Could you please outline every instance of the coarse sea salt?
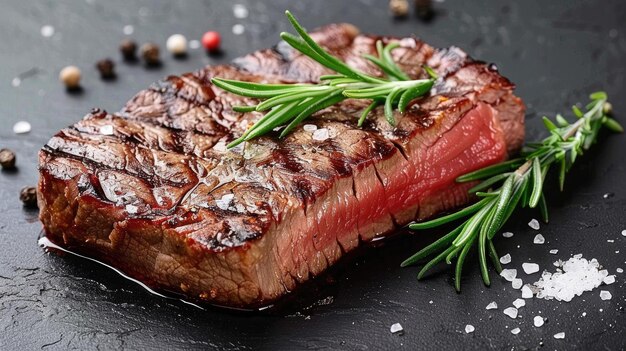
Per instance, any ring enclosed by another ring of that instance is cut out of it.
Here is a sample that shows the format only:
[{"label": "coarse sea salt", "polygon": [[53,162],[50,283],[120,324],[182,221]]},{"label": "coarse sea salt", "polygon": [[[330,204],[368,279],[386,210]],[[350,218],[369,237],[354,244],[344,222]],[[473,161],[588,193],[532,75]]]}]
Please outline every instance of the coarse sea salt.
[{"label": "coarse sea salt", "polygon": [[618,273],[622,273],[625,271],[621,268],[617,268],[616,271]]},{"label": "coarse sea salt", "polygon": [[517,278],[512,281],[512,288],[515,289],[520,289],[522,287],[523,283],[522,279]]},{"label": "coarse sea salt", "polygon": [[533,320],[534,326],[536,327],[540,327],[544,325],[544,321],[543,317],[539,316],[535,316]]},{"label": "coarse sea salt", "polygon": [[25,121],[19,121],[13,125],[13,132],[16,134],[22,134],[29,133],[31,130],[31,125],[29,122]]},{"label": "coarse sea salt", "polygon": [[247,18],[249,14],[249,12],[245,5],[240,4],[237,4],[233,5],[233,16],[239,19]]},{"label": "coarse sea salt", "polygon": [[465,332],[469,334],[470,333],[474,332],[475,331],[475,327],[473,325],[469,324],[468,323],[465,327]]},{"label": "coarse sea salt", "polygon": [[543,235],[542,234],[538,234],[534,237],[533,242],[535,244],[543,244],[545,243],[545,239]]},{"label": "coarse sea salt", "polygon": [[233,34],[238,35],[240,35],[244,33],[245,31],[245,26],[241,24],[235,24],[234,26],[233,24],[232,30]]},{"label": "coarse sea salt", "polygon": [[497,309],[498,307],[496,302],[494,301],[493,301],[489,303],[486,307],[487,310]]},{"label": "coarse sea salt", "polygon": [[123,28],[123,32],[125,35],[129,35],[133,34],[134,30],[134,27],[131,25],[125,25]]},{"label": "coarse sea salt", "polygon": [[513,329],[512,328],[511,333],[515,335],[519,334],[521,330],[519,329],[521,328],[517,328],[517,327]]},{"label": "coarse sea salt", "polygon": [[518,314],[518,310],[514,307],[508,307],[502,312],[511,318],[514,319],[516,318]]},{"label": "coarse sea salt", "polygon": [[626,229],[624,230],[622,230],[621,233],[622,236],[626,236]]},{"label": "coarse sea salt", "polygon": [[515,269],[503,269],[500,274],[504,279],[511,282],[516,278],[517,274],[517,270]]},{"label": "coarse sea salt", "polygon": [[565,334],[564,332],[560,332],[556,334],[554,334],[554,338],[557,339],[563,339],[565,338]]},{"label": "coarse sea salt", "polygon": [[536,297],[544,299],[554,299],[569,302],[576,296],[580,296],[584,291],[591,291],[600,286],[608,275],[608,270],[601,270],[599,262],[595,259],[587,260],[578,254],[564,262],[560,260],[553,263],[557,267],[557,271],[553,273],[544,271],[540,279],[533,284],[537,292]]},{"label": "coarse sea salt", "polygon": [[524,299],[518,298],[513,303],[514,307],[518,309],[525,306],[526,303]]},{"label": "coarse sea salt", "polygon": [[540,225],[538,221],[536,219],[532,219],[528,224],[529,227],[535,230],[539,230],[540,229]]},{"label": "coarse sea salt", "polygon": [[318,129],[313,132],[312,138],[315,140],[319,141],[323,141],[329,138],[329,133],[328,129],[324,128],[320,129]]},{"label": "coarse sea salt", "polygon": [[138,207],[134,205],[130,204],[129,204],[125,206],[125,208],[126,212],[130,214],[136,214],[138,211]]},{"label": "coarse sea salt", "polygon": [[114,133],[114,129],[112,125],[104,125],[99,128],[100,134],[105,135],[113,135]]},{"label": "coarse sea salt", "polygon": [[607,285],[609,285],[615,283],[615,276],[613,275],[609,275],[603,279],[603,283]]},{"label": "coarse sea salt", "polygon": [[522,266],[523,269],[526,274],[533,274],[539,271],[539,265],[535,263],[523,263]]},{"label": "coarse sea salt", "polygon": [[502,236],[505,238],[509,238],[513,237],[514,234],[511,232],[506,232],[502,233]]},{"label": "coarse sea salt", "polygon": [[548,252],[551,254],[557,254],[559,250],[557,249],[553,249]]},{"label": "coarse sea salt", "polygon": [[600,292],[600,296],[601,300],[609,300],[612,298],[612,294],[609,291],[603,290]]},{"label": "coarse sea salt", "polygon": [[533,293],[529,286],[528,285],[524,285],[521,290],[522,294],[522,298],[528,299],[526,298],[531,298],[533,297]]},{"label": "coarse sea salt", "polygon": [[395,334],[403,331],[403,328],[400,323],[393,323],[390,328],[390,332]]},{"label": "coarse sea salt", "polygon": [[53,26],[49,25],[43,25],[40,30],[40,34],[44,37],[49,37],[53,36],[55,32],[55,28]]},{"label": "coarse sea salt", "polygon": [[505,264],[509,264],[511,261],[511,256],[510,254],[506,254],[500,258],[500,263]]},{"label": "coarse sea salt", "polygon": [[316,125],[312,124],[305,124],[302,129],[308,132],[313,132],[319,128]]},{"label": "coarse sea salt", "polygon": [[219,208],[223,210],[227,210],[229,207],[234,197],[234,194],[226,194],[222,196],[221,199],[216,200],[216,204]]}]

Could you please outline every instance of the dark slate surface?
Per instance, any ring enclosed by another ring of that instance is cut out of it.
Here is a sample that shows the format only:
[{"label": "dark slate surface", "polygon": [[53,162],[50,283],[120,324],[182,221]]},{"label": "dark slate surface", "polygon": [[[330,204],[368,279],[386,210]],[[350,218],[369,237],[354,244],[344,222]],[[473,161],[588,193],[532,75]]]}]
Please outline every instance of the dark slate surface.
[{"label": "dark slate surface", "polygon": [[[0,349],[233,349],[481,349],[613,349],[624,349],[626,332],[624,274],[617,274],[617,283],[603,288],[614,294],[611,301],[600,301],[598,289],[568,303],[530,299],[514,321],[501,312],[521,294],[504,281],[495,277],[492,288],[483,287],[475,261],[468,261],[462,294],[453,293],[450,272],[442,270],[419,284],[415,278],[417,268],[399,269],[401,260],[437,236],[436,232],[401,237],[344,262],[329,277],[295,306],[270,314],[250,314],[211,309],[206,311],[151,295],[137,285],[123,280],[112,271],[81,259],[47,254],[36,245],[41,226],[34,211],[24,210],[17,198],[18,188],[37,182],[36,157],[38,148],[59,128],[73,123],[95,106],[115,111],[136,92],[164,75],[192,70],[274,44],[279,31],[289,29],[282,10],[290,7],[309,28],[339,20],[354,23],[367,32],[400,35],[416,34],[436,46],[458,45],[479,59],[495,62],[504,74],[518,84],[518,93],[528,103],[528,138],[541,136],[540,115],[563,111],[595,89],[605,89],[611,95],[618,118],[625,122],[626,7],[622,0],[529,2],[496,0],[476,2],[447,0],[436,4],[437,16],[429,25],[416,20],[394,21],[388,16],[384,0],[338,1],[246,1],[250,11],[249,20],[235,20],[229,1],[150,1],[130,2],[117,0],[19,2],[6,0],[0,4],[0,147],[10,147],[18,152],[19,172],[0,175]],[[574,169],[564,194],[550,193],[552,221],[541,229],[547,240],[546,245],[532,245],[533,231],[525,225],[536,213],[521,212],[507,226],[516,236],[496,241],[500,253],[513,255],[513,267],[521,268],[521,262],[532,261],[552,270],[551,262],[579,253],[588,258],[596,257],[613,274],[618,267],[626,268],[625,223],[624,136],[607,136]],[[225,56],[212,59],[199,50],[192,51],[187,60],[177,61],[165,56],[163,68],[149,71],[137,65],[118,64],[118,81],[101,82],[93,66],[97,59],[109,56],[119,61],[117,46],[128,23],[135,27],[134,39],[164,44],[168,35],[179,32],[196,39],[207,29],[219,29],[224,37]],[[56,80],[59,69],[71,63],[83,68],[84,93],[69,96]],[[10,129],[17,120],[28,120],[34,125],[31,134],[16,136]],[[53,38],[42,38],[40,28],[48,23],[57,29]],[[18,87],[11,86],[13,78],[34,68],[36,73],[25,78]],[[391,335],[388,327],[399,321],[405,329],[404,335]],[[241,21],[248,30],[241,36],[232,35],[231,27]],[[546,325],[535,329],[531,318],[537,314],[548,318]],[[484,310],[489,301],[496,301],[501,308],[494,312]],[[469,336],[462,331],[467,323],[477,327]],[[536,281],[540,275],[522,276],[526,282]],[[553,334],[563,331],[565,340],[554,340]],[[522,330],[518,336],[509,332],[515,326]],[[557,255],[547,253],[552,248],[560,249]]]}]

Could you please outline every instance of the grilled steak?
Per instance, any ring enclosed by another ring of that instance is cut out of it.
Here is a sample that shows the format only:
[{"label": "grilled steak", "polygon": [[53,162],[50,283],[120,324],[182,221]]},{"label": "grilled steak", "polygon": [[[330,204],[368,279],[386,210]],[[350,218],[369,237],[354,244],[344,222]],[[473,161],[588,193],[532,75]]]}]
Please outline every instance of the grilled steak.
[{"label": "grilled steak", "polygon": [[[396,114],[397,125],[394,129],[385,120],[382,108],[375,110],[362,129],[355,123],[368,102],[349,100],[320,112],[282,141],[272,134],[227,151],[224,145],[243,133],[262,114],[233,112],[232,106],[251,104],[253,100],[232,95],[210,85],[213,76],[257,82],[316,82],[319,76],[330,72],[284,44],[237,59],[232,65],[215,66],[179,76],[171,76],[134,96],[119,114],[110,114],[96,109],[74,125],[60,131],[40,150],[39,214],[50,241],[106,262],[151,286],[217,304],[244,307],[266,305],[334,264],[344,254],[362,243],[381,237],[414,219],[422,219],[469,202],[467,191],[472,184],[456,184],[456,176],[503,160],[522,145],[524,130],[524,105],[512,92],[514,86],[492,66],[472,60],[458,48],[436,49],[414,38],[404,38],[392,55],[402,68],[414,78],[425,77],[420,66],[425,63],[434,68],[443,79],[436,83],[430,96],[416,100],[404,115]],[[363,53],[374,53],[376,40],[397,40],[358,34],[356,27],[343,24],[326,26],[311,35],[323,46],[352,66],[371,74],[381,75],[376,68],[361,57]]]}]

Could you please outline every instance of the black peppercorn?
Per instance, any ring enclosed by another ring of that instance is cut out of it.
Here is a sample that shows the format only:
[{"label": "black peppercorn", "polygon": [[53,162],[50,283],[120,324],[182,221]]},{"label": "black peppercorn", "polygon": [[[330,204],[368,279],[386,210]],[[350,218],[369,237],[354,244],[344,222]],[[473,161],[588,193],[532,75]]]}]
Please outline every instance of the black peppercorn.
[{"label": "black peppercorn", "polygon": [[8,149],[0,149],[0,166],[1,168],[6,170],[10,170],[15,168],[16,158],[15,153],[12,151]]},{"label": "black peppercorn", "polygon": [[111,79],[115,77],[114,66],[114,62],[110,59],[106,58],[108,59],[104,59],[97,62],[96,67],[100,73],[102,79]]},{"label": "black peppercorn", "polygon": [[133,41],[129,39],[125,39],[120,45],[120,50],[125,61],[132,61],[136,60],[136,58],[137,44]]},{"label": "black peppercorn", "polygon": [[159,48],[156,44],[150,43],[145,43],[141,48],[141,54],[143,59],[147,65],[152,66],[159,65],[160,62],[159,57]]},{"label": "black peppercorn", "polygon": [[20,199],[25,207],[28,207],[33,208],[37,207],[37,191],[35,187],[24,187],[20,192]]},{"label": "black peppercorn", "polygon": [[418,17],[419,18],[424,21],[428,21],[431,20],[434,15],[434,13],[432,5],[432,0],[415,0],[415,7],[416,13]]}]

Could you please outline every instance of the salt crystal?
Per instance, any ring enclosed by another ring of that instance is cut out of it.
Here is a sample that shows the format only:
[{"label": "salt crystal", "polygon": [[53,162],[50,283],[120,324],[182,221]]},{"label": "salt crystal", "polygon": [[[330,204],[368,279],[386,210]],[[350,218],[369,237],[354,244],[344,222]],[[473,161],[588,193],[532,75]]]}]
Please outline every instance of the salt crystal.
[{"label": "salt crystal", "polygon": [[514,307],[518,309],[525,306],[525,300],[518,298],[513,303]]},{"label": "salt crystal", "polygon": [[561,333],[554,334],[554,338],[557,339],[564,339],[565,337],[565,333],[563,332],[559,332]]},{"label": "salt crystal", "polygon": [[403,331],[403,328],[400,323],[393,323],[390,328],[390,332],[395,334]]},{"label": "salt crystal", "polygon": [[506,254],[500,258],[500,262],[503,264],[509,264],[511,261],[511,256],[510,254]]},{"label": "salt crystal", "polygon": [[249,12],[247,8],[244,5],[240,4],[236,4],[234,5],[233,6],[233,13],[234,17],[240,19],[247,18],[249,14]]},{"label": "salt crystal", "polygon": [[509,238],[513,237],[514,234],[511,232],[506,232],[502,233],[502,236],[505,238]]},{"label": "salt crystal", "polygon": [[531,298],[533,297],[533,293],[529,286],[528,285],[524,285],[521,290],[522,294],[522,298],[528,299],[526,298]]},{"label": "salt crystal", "polygon": [[470,333],[474,332],[475,331],[475,327],[473,325],[469,324],[465,326],[465,332],[469,334]]},{"label": "salt crystal", "polygon": [[557,268],[557,271],[553,273],[544,271],[540,279],[534,283],[537,293],[537,298],[550,299],[555,299],[559,301],[571,301],[574,297],[582,295],[586,291],[591,291],[600,286],[605,278],[609,275],[607,270],[600,270],[600,263],[595,259],[589,260],[582,258],[582,254],[578,254],[566,261],[557,260],[554,264]]},{"label": "salt crystal", "polygon": [[539,316],[535,316],[533,320],[535,328],[536,327],[540,327],[544,325],[544,321],[543,317]]},{"label": "salt crystal", "polygon": [[16,78],[13,78],[11,83],[13,87],[19,87],[21,84],[21,79],[18,77],[14,77]]},{"label": "salt crystal", "polygon": [[125,208],[126,212],[130,214],[136,214],[138,211],[138,207],[134,205],[130,204],[129,204],[125,206]]},{"label": "salt crystal", "polygon": [[553,249],[548,252],[551,254],[557,254],[559,250],[557,249]]},{"label": "salt crystal", "polygon": [[540,229],[540,225],[538,221],[536,219],[532,219],[528,224],[529,227],[535,230],[539,230]]},{"label": "salt crystal", "polygon": [[55,32],[55,28],[53,26],[49,25],[45,25],[41,27],[40,32],[43,37],[49,37],[53,36]]},{"label": "salt crystal", "polygon": [[622,273],[625,271],[621,268],[617,268],[616,271],[618,273]]},{"label": "salt crystal", "polygon": [[582,317],[585,317],[586,316],[586,312],[583,312],[582,315]]},{"label": "salt crystal", "polygon": [[539,265],[535,263],[522,263],[522,268],[526,274],[531,274],[539,272]]},{"label": "salt crystal", "polygon": [[498,307],[496,302],[494,301],[493,301],[489,303],[486,307],[487,310],[497,309]]},{"label": "salt crystal", "polygon": [[522,287],[523,283],[522,279],[517,278],[512,281],[512,288],[515,289],[520,289]]},{"label": "salt crystal", "polygon": [[615,276],[613,275],[609,275],[603,279],[603,283],[607,285],[609,285],[615,283]]},{"label": "salt crystal", "polygon": [[536,244],[543,244],[545,243],[545,239],[542,234],[537,234],[534,238],[533,243]]},{"label": "salt crystal", "polygon": [[244,33],[245,31],[245,26],[241,24],[235,24],[232,28],[232,30],[233,34],[238,35],[240,35]]},{"label": "salt crystal", "polygon": [[626,236],[626,229],[624,230],[621,231],[622,236]]},{"label": "salt crystal", "polygon": [[131,25],[125,25],[123,28],[123,32],[125,35],[129,35],[133,34],[134,30],[134,27]]},{"label": "salt crystal", "polygon": [[214,150],[217,151],[222,152],[227,150],[227,147],[226,142],[221,140],[222,141],[217,142],[213,147]]},{"label": "salt crystal", "polygon": [[523,269],[526,274],[531,274],[535,273],[539,271],[539,265],[535,263],[523,263],[522,266]]},{"label": "salt crystal", "polygon": [[314,131],[312,137],[314,140],[323,141],[329,138],[329,134],[328,129],[324,128],[320,129],[318,129]]},{"label": "salt crystal", "polygon": [[583,255],[581,254],[576,254],[572,256],[574,257],[572,258],[577,259],[581,259]]},{"label": "salt crystal", "polygon": [[103,125],[105,126],[101,126],[99,130],[100,130],[100,134],[105,135],[112,135],[114,134],[114,130],[112,125]]},{"label": "salt crystal", "polygon": [[201,44],[199,40],[190,40],[189,43],[189,48],[192,49],[196,49],[200,48]]},{"label": "salt crystal", "polygon": [[608,291],[603,290],[600,292],[600,296],[601,300],[610,300],[612,298],[612,294]]},{"label": "salt crystal", "polygon": [[608,239],[607,242],[610,243],[614,243],[614,240],[612,239]]},{"label": "salt crystal", "polygon": [[517,274],[517,270],[515,269],[503,269],[501,273],[500,274],[504,279],[511,282],[516,278]]},{"label": "salt crystal", "polygon": [[319,128],[316,125],[312,124],[305,124],[302,129],[308,132],[313,132]]},{"label": "salt crystal", "polygon": [[234,197],[234,194],[226,194],[222,196],[221,199],[216,200],[216,204],[219,208],[223,210],[227,210],[229,207]]},{"label": "salt crystal", "polygon": [[28,122],[24,121],[20,121],[16,123],[15,123],[13,127],[13,132],[16,134],[23,134],[27,133],[31,131],[31,124]]},{"label": "salt crystal", "polygon": [[518,310],[514,307],[508,307],[502,312],[511,318],[514,319],[516,318],[518,314]]},{"label": "salt crystal", "polygon": [[511,330],[511,333],[515,335],[519,334],[521,330],[519,329],[521,328],[515,328]]},{"label": "salt crystal", "polygon": [[433,304],[433,300],[431,300],[430,299],[429,304]]}]

